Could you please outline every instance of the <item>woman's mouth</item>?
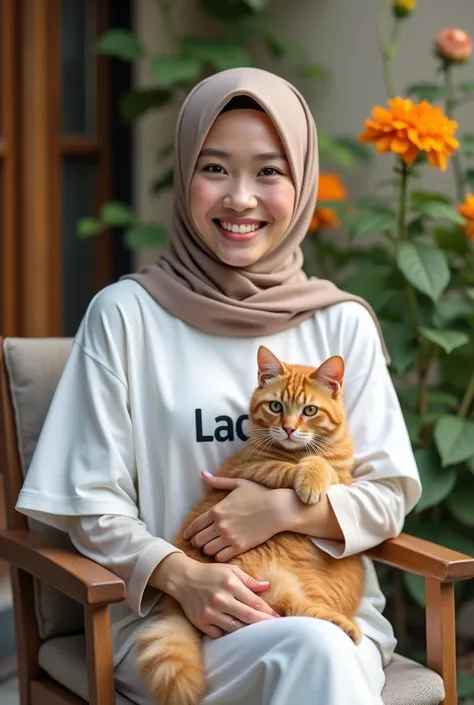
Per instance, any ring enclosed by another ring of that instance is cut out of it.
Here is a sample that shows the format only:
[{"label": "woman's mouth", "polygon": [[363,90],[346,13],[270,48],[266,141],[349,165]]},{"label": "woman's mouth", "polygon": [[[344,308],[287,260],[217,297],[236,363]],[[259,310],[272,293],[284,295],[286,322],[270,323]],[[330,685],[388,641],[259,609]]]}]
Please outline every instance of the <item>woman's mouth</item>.
[{"label": "woman's mouth", "polygon": [[267,224],[265,221],[253,220],[248,219],[244,221],[227,220],[214,218],[213,222],[221,234],[226,238],[233,241],[239,241],[241,242],[248,241],[255,237],[257,232],[264,228]]}]

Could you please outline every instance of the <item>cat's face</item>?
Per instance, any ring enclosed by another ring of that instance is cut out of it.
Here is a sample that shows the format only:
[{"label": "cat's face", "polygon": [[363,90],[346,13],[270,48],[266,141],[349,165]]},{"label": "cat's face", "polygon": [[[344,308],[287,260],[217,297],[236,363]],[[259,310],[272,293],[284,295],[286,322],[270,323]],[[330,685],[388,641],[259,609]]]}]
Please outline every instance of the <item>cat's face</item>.
[{"label": "cat's face", "polygon": [[283,363],[265,347],[261,346],[258,353],[259,386],[252,396],[249,413],[252,443],[257,447],[268,448],[273,442],[288,450],[304,449],[319,455],[324,455],[324,450],[331,446],[338,438],[338,432],[344,421],[344,409],[342,399],[342,384],[344,372],[344,362],[340,356],[331,357],[317,368],[307,367]]}]

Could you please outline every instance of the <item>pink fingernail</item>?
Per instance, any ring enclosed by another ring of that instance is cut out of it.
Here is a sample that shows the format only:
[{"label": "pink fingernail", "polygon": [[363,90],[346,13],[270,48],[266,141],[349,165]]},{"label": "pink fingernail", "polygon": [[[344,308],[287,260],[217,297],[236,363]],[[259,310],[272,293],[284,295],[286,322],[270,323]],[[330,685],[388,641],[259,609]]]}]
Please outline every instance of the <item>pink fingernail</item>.
[{"label": "pink fingernail", "polygon": [[258,583],[256,583],[260,586],[267,585],[269,584],[269,581],[258,581]]},{"label": "pink fingernail", "polygon": [[202,475],[204,475],[206,477],[211,478],[213,477],[212,474],[206,471],[202,471]]}]

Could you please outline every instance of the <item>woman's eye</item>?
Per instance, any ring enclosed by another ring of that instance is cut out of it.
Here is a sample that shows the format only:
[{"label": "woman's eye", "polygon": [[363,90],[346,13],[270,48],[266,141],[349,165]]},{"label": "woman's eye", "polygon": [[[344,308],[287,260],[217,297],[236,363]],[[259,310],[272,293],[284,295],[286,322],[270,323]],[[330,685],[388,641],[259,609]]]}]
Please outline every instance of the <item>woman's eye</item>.
[{"label": "woman's eye", "polygon": [[304,407],[303,412],[306,416],[311,417],[315,416],[316,415],[318,411],[318,407],[314,405],[308,405]]},{"label": "woman's eye", "polygon": [[203,171],[214,174],[223,174],[225,173],[225,169],[221,166],[217,164],[208,164],[210,165],[206,165],[203,169]]},{"label": "woman's eye", "polygon": [[274,413],[280,413],[283,409],[282,405],[280,402],[276,401],[271,401],[269,404],[270,411]]},{"label": "woman's eye", "polygon": [[261,170],[260,175],[265,176],[273,176],[282,175],[282,172],[275,168],[271,167],[266,167]]}]

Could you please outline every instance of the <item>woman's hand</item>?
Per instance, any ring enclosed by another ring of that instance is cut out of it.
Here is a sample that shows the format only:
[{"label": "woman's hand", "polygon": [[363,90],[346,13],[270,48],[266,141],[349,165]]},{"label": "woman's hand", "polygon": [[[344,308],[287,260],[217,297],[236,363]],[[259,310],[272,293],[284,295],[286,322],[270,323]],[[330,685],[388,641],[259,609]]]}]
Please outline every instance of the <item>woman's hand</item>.
[{"label": "woman's hand", "polygon": [[192,545],[201,548],[208,556],[214,556],[216,561],[225,562],[237,555],[263,543],[276,534],[286,529],[286,510],[290,506],[292,490],[272,490],[249,480],[220,477],[202,473],[205,482],[218,490],[230,490],[229,494],[211,509],[193,521],[184,533],[184,538],[190,541]]},{"label": "woman's hand", "polygon": [[156,587],[165,591],[178,601],[189,620],[199,629],[209,636],[215,638],[234,631],[248,624],[275,618],[280,616],[262,600],[256,593],[265,591],[269,585],[267,581],[259,582],[245,573],[237,566],[209,564],[204,564],[194,560],[181,553],[174,553],[163,560],[158,567],[150,583]]}]

